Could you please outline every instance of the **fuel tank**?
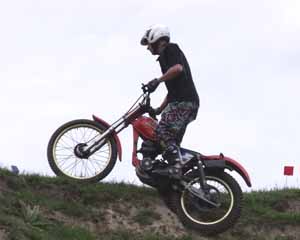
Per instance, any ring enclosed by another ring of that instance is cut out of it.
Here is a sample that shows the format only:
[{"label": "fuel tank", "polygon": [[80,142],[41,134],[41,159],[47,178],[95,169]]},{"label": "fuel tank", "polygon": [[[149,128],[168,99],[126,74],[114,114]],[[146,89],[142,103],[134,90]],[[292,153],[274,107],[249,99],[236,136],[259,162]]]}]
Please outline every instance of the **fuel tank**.
[{"label": "fuel tank", "polygon": [[156,141],[155,129],[158,123],[153,118],[142,116],[141,116],[132,122],[132,123],[134,130],[136,130],[143,139],[151,140]]}]

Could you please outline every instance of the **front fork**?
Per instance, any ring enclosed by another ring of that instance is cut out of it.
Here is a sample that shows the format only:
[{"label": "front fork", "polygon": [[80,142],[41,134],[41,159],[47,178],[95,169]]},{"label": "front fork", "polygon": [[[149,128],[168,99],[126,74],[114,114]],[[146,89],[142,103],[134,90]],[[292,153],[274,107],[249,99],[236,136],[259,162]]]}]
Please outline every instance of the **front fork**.
[{"label": "front fork", "polygon": [[101,134],[99,135],[97,139],[93,139],[93,141],[89,143],[86,143],[84,147],[80,150],[82,150],[84,155],[88,157],[92,155],[97,151],[103,146],[106,144],[106,140],[111,137],[115,139],[117,143],[118,147],[120,161],[121,159],[121,147],[117,134],[122,131],[122,130],[128,126],[127,121],[126,123],[128,117],[124,116],[126,117],[121,118],[110,126],[104,122],[100,119],[94,117],[95,120],[99,121],[103,124],[107,125],[108,128]]},{"label": "front fork", "polygon": [[109,129],[104,132],[104,133],[100,135],[100,139],[97,140],[93,143],[91,145],[87,144],[83,147],[83,151],[87,158],[94,154],[97,151],[103,146],[106,144],[106,139],[114,130],[110,127]]},{"label": "front fork", "polygon": [[[110,137],[114,137],[116,135],[124,129],[127,128],[130,123],[139,116],[140,116],[147,111],[145,111],[145,106],[140,104],[137,107],[130,111],[129,111],[123,116],[111,125],[110,125],[106,123],[101,119],[100,119],[95,116],[93,116],[94,120],[100,122],[108,127],[105,132],[101,134],[99,139],[90,144],[87,143],[83,148],[83,151],[85,155],[89,157],[90,156],[100,149],[104,144],[105,146],[106,139]],[[115,139],[117,143],[119,152],[119,157],[121,161],[121,149],[119,139],[116,137]]]}]

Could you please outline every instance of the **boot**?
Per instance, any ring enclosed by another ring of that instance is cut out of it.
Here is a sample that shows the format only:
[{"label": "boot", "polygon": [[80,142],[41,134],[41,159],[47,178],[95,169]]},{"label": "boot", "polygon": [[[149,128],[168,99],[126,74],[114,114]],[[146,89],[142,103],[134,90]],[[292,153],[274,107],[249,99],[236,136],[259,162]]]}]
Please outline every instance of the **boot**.
[{"label": "boot", "polygon": [[169,164],[170,165],[163,169],[159,169],[152,171],[159,174],[162,175],[168,176],[172,178],[179,179],[182,177],[182,158],[181,153],[179,147],[174,144],[168,146],[162,156],[163,156],[164,159],[168,161]]}]

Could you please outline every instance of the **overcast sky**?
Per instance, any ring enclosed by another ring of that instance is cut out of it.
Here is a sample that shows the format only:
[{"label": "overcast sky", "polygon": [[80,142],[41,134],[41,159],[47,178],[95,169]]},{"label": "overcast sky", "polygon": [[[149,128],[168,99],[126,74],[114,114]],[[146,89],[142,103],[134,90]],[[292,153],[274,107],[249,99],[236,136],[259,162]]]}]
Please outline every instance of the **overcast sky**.
[{"label": "overcast sky", "polygon": [[[223,1],[209,0],[126,1],[56,0],[49,1],[35,0],[0,0],[0,69],[1,153],[0,162],[7,166],[16,164],[22,171],[53,175],[46,158],[47,143],[52,133],[65,122],[79,118],[89,118],[94,113],[110,123],[120,117],[141,93],[139,85],[161,75],[160,68],[154,57],[139,44],[140,39],[147,27],[154,23],[161,23],[169,26],[171,33],[171,41],[178,43],[188,59],[201,102],[198,118],[189,126],[182,145],[208,155],[222,153],[239,161],[249,172],[255,189],[279,187],[300,185],[300,128],[299,124],[300,114],[300,0],[254,0],[250,1],[232,0]],[[138,182],[131,164],[132,132],[131,126],[119,135],[123,148],[123,163],[118,162],[108,180]],[[166,89],[162,84],[152,97],[154,106],[159,106],[166,93]],[[283,175],[283,167],[286,163],[295,166],[295,176],[286,179]],[[238,179],[245,190],[245,183]]]}]

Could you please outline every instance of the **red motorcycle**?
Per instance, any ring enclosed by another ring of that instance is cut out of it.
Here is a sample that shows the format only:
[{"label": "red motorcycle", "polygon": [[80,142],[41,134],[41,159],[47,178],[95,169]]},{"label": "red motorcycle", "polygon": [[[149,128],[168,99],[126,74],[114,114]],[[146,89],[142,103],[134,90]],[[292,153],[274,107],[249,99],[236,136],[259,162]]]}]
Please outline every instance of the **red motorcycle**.
[{"label": "red motorcycle", "polygon": [[[126,113],[119,119],[111,125],[93,114],[93,120],[82,119],[70,121],[57,129],[52,136],[49,142],[47,152],[49,164],[56,175],[87,182],[98,182],[109,174],[115,165],[117,157],[122,161],[122,147],[117,134],[130,125],[133,125],[133,143],[132,164],[136,169],[136,173],[141,182],[156,188],[167,205],[179,218],[185,226],[199,230],[204,234],[215,234],[225,231],[236,223],[241,213],[243,194],[238,182],[225,170],[235,171],[239,173],[249,187],[251,187],[251,182],[247,171],[236,161],[222,154],[207,156],[195,151],[181,148],[182,160],[182,177],[178,179],[173,177],[162,170],[168,166],[167,159],[163,159],[161,150],[158,146],[154,130],[157,124],[154,111],[150,104],[150,92],[147,85],[142,86],[143,93]],[[138,151],[139,139],[144,140]],[[138,159],[137,153],[142,154],[142,160]],[[143,116],[147,112],[149,117]]]}]

